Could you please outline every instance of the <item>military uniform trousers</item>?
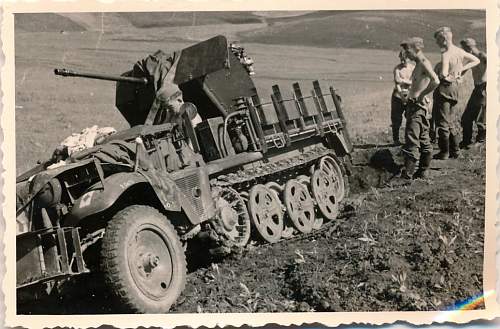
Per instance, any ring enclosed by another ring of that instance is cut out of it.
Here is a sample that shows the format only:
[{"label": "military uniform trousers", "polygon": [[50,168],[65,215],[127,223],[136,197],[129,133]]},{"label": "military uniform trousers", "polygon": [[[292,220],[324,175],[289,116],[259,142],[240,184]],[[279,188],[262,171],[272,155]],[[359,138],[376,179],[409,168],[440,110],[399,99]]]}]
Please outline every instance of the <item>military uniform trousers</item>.
[{"label": "military uniform trousers", "polygon": [[443,81],[439,87],[439,92],[436,98],[436,113],[435,124],[436,134],[438,138],[438,143],[441,153],[448,155],[448,152],[455,154],[458,152],[458,134],[457,127],[458,123],[455,117],[455,105],[457,104],[459,95],[459,89],[458,82],[449,83],[443,83]]},{"label": "military uniform trousers", "polygon": [[438,109],[438,100],[440,96],[439,97],[439,92],[436,88],[433,93],[433,98],[431,115],[430,124],[430,132],[431,142],[435,142],[437,138],[436,125],[436,121]]},{"label": "military uniform trousers", "polygon": [[396,96],[394,92],[391,98],[391,121],[393,138],[394,142],[399,142],[399,134],[400,128],[402,124],[402,119],[407,106],[407,104],[400,98]]},{"label": "military uniform trousers", "polygon": [[427,115],[427,110],[414,102],[410,102],[407,109],[406,114],[405,145],[403,148],[405,155],[416,161],[420,158],[420,154],[425,153],[432,153],[432,147],[429,134],[429,130],[430,124]]},{"label": "military uniform trousers", "polygon": [[473,124],[475,121],[478,129],[478,139],[485,135],[486,127],[486,83],[483,83],[476,86],[475,87],[468,101],[467,105],[461,118],[461,123],[463,130],[463,141],[468,144],[472,142]]}]

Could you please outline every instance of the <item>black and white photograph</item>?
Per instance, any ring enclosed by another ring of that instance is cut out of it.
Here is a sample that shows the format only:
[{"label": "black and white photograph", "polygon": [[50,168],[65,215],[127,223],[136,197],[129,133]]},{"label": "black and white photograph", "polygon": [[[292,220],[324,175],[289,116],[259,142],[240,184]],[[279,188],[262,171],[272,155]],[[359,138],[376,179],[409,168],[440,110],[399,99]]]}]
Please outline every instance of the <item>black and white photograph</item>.
[{"label": "black and white photograph", "polygon": [[[113,11],[30,11],[13,13],[14,112],[12,125],[15,186],[15,269],[11,268],[14,316],[63,315],[250,313],[318,315],[351,312],[393,312],[394,319],[431,314],[436,321],[454,321],[453,316],[481,317],[497,307],[494,300],[494,251],[487,248],[486,231],[494,229],[494,217],[486,221],[487,207],[487,139],[496,137],[494,122],[487,123],[487,79],[496,87],[496,73],[488,73],[488,61],[487,12],[485,8],[306,10],[123,11],[118,7]],[[14,225],[13,218],[6,217],[7,226]],[[13,189],[2,192],[13,197]]]}]

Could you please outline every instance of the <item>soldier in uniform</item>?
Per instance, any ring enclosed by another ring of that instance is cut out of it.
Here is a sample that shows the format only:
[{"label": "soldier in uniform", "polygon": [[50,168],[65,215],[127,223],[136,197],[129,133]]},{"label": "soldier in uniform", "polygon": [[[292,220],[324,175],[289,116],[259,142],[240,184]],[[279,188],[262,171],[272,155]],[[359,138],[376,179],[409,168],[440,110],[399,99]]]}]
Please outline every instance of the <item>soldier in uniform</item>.
[{"label": "soldier in uniform", "polygon": [[436,119],[436,132],[438,136],[438,145],[441,151],[434,156],[435,159],[444,160],[450,158],[457,158],[459,155],[459,149],[458,136],[453,121],[454,107],[457,103],[459,98],[459,84],[461,81],[461,76],[463,72],[479,64],[479,59],[473,55],[454,45],[452,41],[452,30],[448,27],[441,27],[433,34],[437,44],[442,49],[441,59],[441,70],[438,74],[440,79],[439,92],[436,98],[437,104]]},{"label": "soldier in uniform", "polygon": [[395,145],[401,145],[399,135],[403,115],[406,109],[408,98],[408,91],[411,84],[411,75],[415,66],[411,63],[410,63],[404,54],[404,50],[399,53],[400,64],[396,65],[393,71],[395,87],[391,97],[391,119],[393,139]]},{"label": "soldier in uniform", "polygon": [[471,38],[467,38],[461,41],[461,47],[467,52],[479,58],[480,64],[472,68],[472,74],[475,86],[461,119],[461,123],[463,131],[463,137],[460,146],[461,148],[468,149],[472,143],[473,123],[476,122],[478,132],[477,130],[476,142],[481,143],[485,141],[486,133],[486,114],[486,78],[487,58],[486,54],[478,49],[475,40]]},{"label": "soldier in uniform", "polygon": [[[430,165],[432,157],[432,148],[429,135],[429,111],[430,101],[428,96],[439,84],[439,80],[437,75],[434,71],[431,63],[425,56],[422,50],[424,47],[423,39],[418,37],[413,37],[406,40],[401,43],[407,57],[415,62],[416,64],[411,77],[411,85],[408,96],[409,100],[406,115],[405,143],[403,150],[405,157],[405,167],[401,176],[406,179],[417,178],[426,178],[426,171]],[[415,171],[417,160],[419,163],[419,168]]]}]

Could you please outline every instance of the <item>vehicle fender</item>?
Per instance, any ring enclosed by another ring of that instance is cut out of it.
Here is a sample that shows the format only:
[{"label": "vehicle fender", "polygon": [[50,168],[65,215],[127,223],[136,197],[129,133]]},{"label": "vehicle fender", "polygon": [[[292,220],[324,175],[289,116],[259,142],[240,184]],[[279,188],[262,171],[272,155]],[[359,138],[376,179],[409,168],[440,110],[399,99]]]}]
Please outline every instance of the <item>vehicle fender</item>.
[{"label": "vehicle fender", "polygon": [[138,184],[148,184],[166,211],[179,211],[183,210],[189,213],[193,211],[191,205],[180,198],[181,194],[176,184],[170,179],[156,177],[152,175],[147,176],[140,172],[115,173],[104,180],[104,185],[99,182],[90,187],[81,197],[76,200],[70,212],[64,222],[64,226],[77,226],[78,222],[82,219],[103,211],[109,208],[128,190]]},{"label": "vehicle fender", "polygon": [[76,199],[69,215],[64,223],[65,226],[74,226],[82,219],[89,216],[103,211],[111,207],[122,194],[131,187],[140,183],[147,183],[147,180],[143,176],[138,173],[117,173],[106,178],[103,183],[99,182],[90,187],[80,198]]}]

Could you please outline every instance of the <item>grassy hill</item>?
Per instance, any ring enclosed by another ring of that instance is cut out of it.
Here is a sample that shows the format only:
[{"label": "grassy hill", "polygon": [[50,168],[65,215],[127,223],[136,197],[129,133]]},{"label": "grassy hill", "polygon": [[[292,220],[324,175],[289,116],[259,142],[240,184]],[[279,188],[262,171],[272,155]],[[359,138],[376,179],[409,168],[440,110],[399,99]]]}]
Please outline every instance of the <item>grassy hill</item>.
[{"label": "grassy hill", "polygon": [[212,25],[221,24],[244,24],[259,23],[263,20],[258,16],[251,12],[169,12],[133,13],[128,12],[118,14],[129,20],[132,25],[138,28],[163,27],[188,26]]},{"label": "grassy hill", "polygon": [[15,14],[14,19],[15,28],[16,32],[48,32],[71,31],[83,31],[88,28],[69,18],[53,13],[18,13],[20,14]]},{"label": "grassy hill", "polygon": [[[15,15],[15,26],[19,31],[30,32],[58,32],[63,30],[67,31],[98,30],[104,29],[108,31],[118,31],[125,27],[145,28],[162,27],[191,26],[216,25],[223,24],[242,24],[261,23],[263,18],[252,12],[133,12],[111,13],[92,13],[85,12],[81,13],[21,13]],[[277,19],[276,16],[271,19]]]},{"label": "grassy hill", "polygon": [[241,42],[251,43],[313,46],[318,47],[388,49],[397,49],[399,41],[409,36],[422,36],[426,42],[427,48],[431,51],[438,51],[431,34],[440,26],[451,26],[457,39],[467,36],[475,38],[482,48],[485,43],[485,12],[477,10],[394,10],[392,11],[290,11],[250,12],[144,12],[112,13],[16,14],[15,21],[17,31],[23,32],[78,31],[87,30],[91,31],[122,32],[133,28],[135,34],[145,34],[147,28],[198,27],[208,25],[228,29],[228,25],[247,27],[244,31],[238,33],[237,37]]},{"label": "grassy hill", "polygon": [[466,36],[474,37],[482,47],[485,43],[485,12],[476,10],[429,10],[412,11],[407,10],[403,11],[323,11],[310,13],[297,17],[280,18],[274,21],[268,21],[268,27],[254,31],[248,31],[240,33],[241,42],[250,42],[274,44],[296,44],[325,47],[356,48],[391,49],[397,48],[399,41],[409,36],[420,36],[424,38],[428,47],[437,50],[432,35],[436,28],[443,26],[451,26],[457,39]]}]

